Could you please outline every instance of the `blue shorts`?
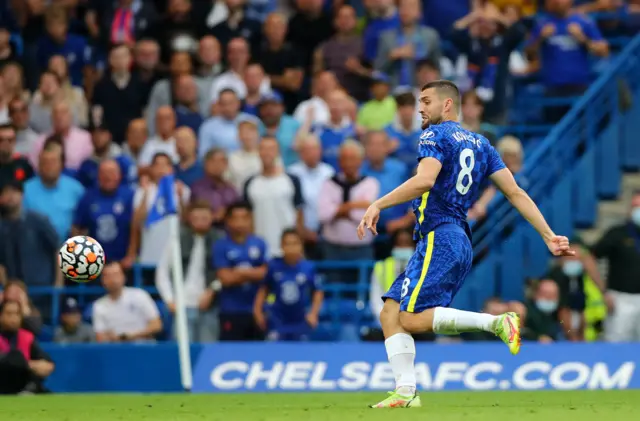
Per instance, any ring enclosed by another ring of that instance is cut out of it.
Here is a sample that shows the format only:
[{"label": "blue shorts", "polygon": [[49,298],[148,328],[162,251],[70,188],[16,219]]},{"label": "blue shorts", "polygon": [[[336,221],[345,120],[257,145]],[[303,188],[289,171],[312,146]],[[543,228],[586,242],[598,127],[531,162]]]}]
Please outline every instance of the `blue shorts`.
[{"label": "blue shorts", "polygon": [[448,224],[440,226],[419,241],[415,252],[410,259],[404,272],[399,275],[382,299],[391,299],[399,303],[401,311],[419,313],[429,308],[449,306],[463,283],[471,268],[473,259],[473,252],[471,243],[463,228],[453,224]]}]

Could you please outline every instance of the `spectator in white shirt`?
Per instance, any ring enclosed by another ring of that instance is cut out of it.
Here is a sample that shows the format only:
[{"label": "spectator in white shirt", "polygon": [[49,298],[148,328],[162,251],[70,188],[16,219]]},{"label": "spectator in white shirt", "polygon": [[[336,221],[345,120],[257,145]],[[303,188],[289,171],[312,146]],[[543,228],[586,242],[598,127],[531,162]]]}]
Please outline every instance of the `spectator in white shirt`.
[{"label": "spectator in white shirt", "polygon": [[314,78],[312,84],[312,97],[300,103],[296,108],[294,112],[294,118],[302,124],[304,124],[310,114],[313,116],[313,123],[317,125],[323,125],[328,123],[330,119],[329,109],[327,103],[327,99],[330,93],[338,88],[337,80],[334,74],[328,71],[324,71],[317,74]]},{"label": "spectator in white shirt", "polygon": [[318,216],[318,199],[323,184],[335,174],[333,167],[321,161],[322,155],[321,145],[319,139],[314,135],[309,135],[303,137],[299,144],[299,153],[301,161],[291,165],[288,169],[289,173],[298,177],[301,184],[304,203],[304,234],[303,238],[305,243],[306,254],[308,258],[318,257],[318,252],[317,248],[319,236],[320,224]]},{"label": "spectator in white shirt", "polygon": [[[244,80],[244,75],[250,59],[250,52],[248,42],[243,38],[233,38],[227,46],[227,58],[229,70],[216,77],[213,81],[211,88],[211,101],[213,105],[218,101],[219,95],[224,89],[232,89],[242,101],[247,96],[247,89]],[[264,77],[259,90],[264,94],[269,93],[271,89],[269,79]]]},{"label": "spectator in white shirt", "polygon": [[157,306],[147,292],[139,288],[125,287],[125,275],[119,263],[108,263],[102,273],[102,283],[107,291],[106,295],[95,302],[93,306],[93,327],[98,342],[127,342],[152,340],[162,329],[162,323]]},{"label": "spectator in white shirt", "polygon": [[[184,298],[186,308],[189,338],[193,342],[212,342],[218,339],[219,333],[217,315],[212,310],[211,306],[214,298],[215,278],[212,252],[214,243],[220,237],[220,233],[213,229],[213,214],[208,201],[194,201],[188,210],[187,225],[181,227],[180,237],[184,288]],[[175,299],[172,278],[172,254],[171,243],[167,243],[164,254],[156,271],[156,285],[161,296],[171,313],[175,313]]]},{"label": "spectator in white shirt", "polygon": [[258,127],[256,122],[252,120],[243,120],[238,125],[238,137],[241,145],[240,149],[233,152],[229,155],[228,174],[228,179],[238,191],[241,191],[247,179],[261,172],[262,165],[258,151],[259,135]]},{"label": "spectator in white shirt", "polygon": [[139,166],[145,167],[150,165],[153,158],[156,154],[161,152],[167,154],[175,165],[179,162],[179,157],[176,148],[176,142],[174,136],[176,125],[176,116],[172,107],[168,106],[163,106],[157,109],[155,124],[156,124],[156,135],[148,139],[141,150],[138,162]]},{"label": "spectator in white shirt", "polygon": [[295,176],[285,173],[278,163],[279,157],[279,146],[277,140],[273,137],[263,137],[259,146],[259,153],[262,164],[262,172],[254,177],[249,178],[244,187],[244,199],[252,205],[253,211],[255,234],[265,240],[272,256],[281,256],[281,236],[283,231],[288,228],[297,228],[300,233],[304,224],[302,209],[303,201],[301,188],[299,179]]}]

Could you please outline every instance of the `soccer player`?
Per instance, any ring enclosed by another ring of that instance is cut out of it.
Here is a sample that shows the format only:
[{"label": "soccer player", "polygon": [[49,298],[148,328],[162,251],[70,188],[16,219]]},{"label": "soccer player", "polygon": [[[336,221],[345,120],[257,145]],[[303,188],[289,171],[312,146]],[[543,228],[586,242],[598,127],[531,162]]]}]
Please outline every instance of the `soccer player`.
[{"label": "soccer player", "polygon": [[470,230],[466,222],[467,212],[478,196],[484,181],[489,178],[520,213],[529,221],[542,237],[554,256],[571,255],[568,239],[553,232],[535,204],[518,185],[496,151],[483,136],[463,129],[457,120],[460,110],[460,95],[457,86],[450,81],[438,80],[424,85],[420,97],[420,111],[423,129],[419,142],[417,174],[388,194],[374,202],[367,210],[358,228],[358,237],[363,238],[367,229],[375,235],[381,210],[412,200],[417,222],[414,232],[418,245],[404,272],[400,274],[383,298],[384,304],[380,317],[385,339],[385,347],[396,381],[396,390],[386,399],[371,407],[377,408],[392,407],[418,407],[422,405],[416,393],[416,380],[414,367],[415,345],[411,334],[430,332],[438,334],[458,334],[463,332],[484,331],[494,333],[507,344],[512,354],[518,354],[520,347],[520,320],[514,312],[496,316],[448,308],[471,268],[473,255]]},{"label": "soccer player", "polygon": [[[310,332],[318,326],[318,317],[324,296],[313,264],[304,258],[304,249],[302,239],[296,230],[292,228],[284,230],[281,236],[282,258],[275,258],[269,263],[266,277],[264,283],[258,292],[254,306],[254,315],[256,322],[261,329],[268,330],[268,340],[293,341],[307,340]],[[269,293],[274,294],[274,301],[269,307],[268,314],[266,318],[264,308]]]}]

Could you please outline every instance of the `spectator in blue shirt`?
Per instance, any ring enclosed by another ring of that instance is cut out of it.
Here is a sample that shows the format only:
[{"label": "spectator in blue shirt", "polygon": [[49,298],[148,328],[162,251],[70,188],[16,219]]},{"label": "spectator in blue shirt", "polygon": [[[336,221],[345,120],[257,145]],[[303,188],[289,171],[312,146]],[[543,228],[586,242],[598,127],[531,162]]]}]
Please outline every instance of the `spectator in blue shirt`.
[{"label": "spectator in blue shirt", "polygon": [[238,130],[237,126],[239,122],[247,119],[256,118],[247,114],[240,112],[240,101],[236,92],[232,89],[223,89],[220,93],[218,101],[216,105],[219,109],[219,115],[211,117],[204,122],[200,128],[198,135],[199,144],[198,155],[201,160],[210,149],[217,148],[223,149],[227,154],[236,150],[240,149],[240,143],[238,137]]},{"label": "spectator in blue shirt", "polygon": [[63,168],[63,149],[59,143],[47,142],[41,153],[39,160],[39,175],[25,183],[24,204],[25,209],[41,213],[49,218],[57,233],[59,242],[64,241],[69,235],[72,226],[73,214],[79,201],[84,193],[84,189],[80,183],[72,177],[62,174]]},{"label": "spectator in blue shirt", "polygon": [[[380,188],[379,197],[384,196],[406,181],[409,176],[408,168],[406,164],[396,158],[390,157],[388,153],[390,144],[389,139],[385,131],[372,131],[366,134],[364,141],[365,149],[365,160],[362,167],[361,172],[363,176],[369,176],[374,178],[378,181]],[[382,232],[393,231],[398,230],[397,223],[391,223],[398,220],[404,221],[408,211],[408,205],[403,204],[385,210],[380,214],[379,227]],[[388,224],[392,229],[387,231]]]},{"label": "spectator in blue shirt", "polygon": [[204,169],[202,163],[197,158],[197,140],[194,131],[188,127],[178,127],[174,134],[176,141],[176,150],[179,157],[179,163],[175,165],[175,172],[176,178],[191,188],[194,182],[204,177]]},{"label": "spectator in blue shirt", "polygon": [[400,22],[397,10],[393,0],[379,0],[370,4],[367,11],[370,17],[363,35],[364,45],[364,56],[369,62],[373,62],[377,56],[379,40],[382,33],[389,29],[400,27]]},{"label": "spectator in blue shirt", "polygon": [[262,97],[259,106],[259,112],[263,125],[261,128],[261,136],[272,136],[276,138],[280,147],[282,159],[285,166],[289,166],[298,160],[298,154],[295,148],[294,141],[297,133],[300,128],[300,123],[291,116],[284,114],[283,97],[277,92],[274,91]]},{"label": "spectator in blue shirt", "polygon": [[98,186],[98,168],[101,162],[108,159],[112,159],[118,164],[121,176],[119,178],[123,185],[133,185],[137,180],[138,173],[136,164],[131,157],[123,154],[122,148],[113,142],[111,133],[106,125],[98,123],[93,125],[92,132],[92,141],[94,149],[94,154],[83,162],[80,166],[75,176],[85,188],[90,189]]},{"label": "spectator in blue shirt", "polygon": [[[283,257],[274,259],[269,263],[266,277],[256,297],[254,308],[254,315],[257,325],[264,331],[268,332],[267,336],[268,340],[287,341],[294,341],[307,340],[311,331],[318,326],[318,317],[322,304],[324,295],[313,263],[304,258],[304,251],[303,242],[298,232],[294,229],[287,229],[282,234],[281,246],[283,253]],[[269,294],[273,294],[275,300],[269,304],[265,314],[265,303]]]},{"label": "spectator in blue shirt", "polygon": [[187,126],[197,133],[204,120],[199,111],[198,90],[195,80],[192,75],[182,75],[177,78],[175,89],[175,103],[174,108],[176,115],[176,127]]},{"label": "spectator in blue shirt", "polygon": [[320,139],[323,152],[323,161],[331,165],[334,169],[338,170],[338,156],[340,147],[345,140],[356,137],[356,126],[351,120],[348,115],[349,99],[344,91],[338,90],[334,90],[328,97],[329,119],[327,123],[313,124],[312,115],[308,115],[306,120],[299,132],[299,138],[301,139],[309,133],[309,130]]},{"label": "spectator in blue shirt", "polygon": [[133,189],[121,183],[122,176],[118,162],[113,159],[106,159],[99,164],[98,181],[97,186],[93,186],[84,193],[75,211],[73,223],[73,235],[88,235],[94,238],[102,245],[107,259],[111,262],[121,262],[124,268],[129,268],[135,261],[135,251],[129,251],[131,221],[133,217],[133,201],[134,193]]},{"label": "spectator in blue shirt", "polygon": [[[591,67],[590,54],[599,57],[606,57],[609,51],[607,42],[603,38],[595,23],[588,17],[584,15],[571,13],[573,0],[557,0],[548,3],[547,8],[548,14],[536,21],[527,46],[529,52],[538,54],[541,62],[540,78],[546,89],[546,95],[553,97],[566,97],[582,95],[591,81]],[[569,107],[551,107],[546,111],[548,120],[555,121],[559,120]]]},{"label": "spectator in blue shirt", "polygon": [[250,205],[243,203],[236,203],[227,209],[226,220],[227,236],[216,242],[213,247],[213,265],[217,270],[217,278],[220,282],[222,288],[218,296],[219,316],[221,328],[220,341],[258,340],[264,336],[254,321],[253,308],[256,295],[259,285],[264,280],[267,270],[267,250],[266,243],[260,238],[252,234],[253,217]]},{"label": "spectator in blue shirt", "polygon": [[55,5],[48,9],[45,17],[46,29],[46,34],[38,41],[38,63],[41,69],[47,69],[50,58],[55,55],[62,55],[67,61],[69,70],[69,74],[72,84],[76,86],[82,86],[83,78],[83,71],[90,61],[91,57],[91,51],[84,37],[68,33],[68,15],[63,7]]},{"label": "spectator in blue shirt", "polygon": [[421,125],[420,120],[416,119],[416,99],[412,92],[406,92],[396,96],[397,111],[395,121],[386,127],[385,130],[390,140],[390,151],[392,156],[398,159],[410,167],[415,167],[416,163],[417,145],[419,137],[421,133]]}]

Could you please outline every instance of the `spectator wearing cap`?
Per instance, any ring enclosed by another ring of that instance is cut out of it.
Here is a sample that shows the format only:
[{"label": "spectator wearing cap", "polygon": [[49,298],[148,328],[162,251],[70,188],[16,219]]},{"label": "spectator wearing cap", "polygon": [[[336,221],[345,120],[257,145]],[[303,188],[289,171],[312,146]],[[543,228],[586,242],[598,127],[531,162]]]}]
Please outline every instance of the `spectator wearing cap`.
[{"label": "spectator wearing cap", "polygon": [[76,299],[71,297],[67,297],[63,301],[61,309],[61,316],[60,325],[56,328],[53,341],[59,344],[73,344],[90,343],[95,341],[95,334],[91,326],[83,321],[80,307]]},{"label": "spectator wearing cap", "polygon": [[280,147],[282,160],[285,166],[291,165],[298,160],[298,154],[294,143],[296,135],[299,130],[301,125],[291,116],[284,114],[283,98],[278,92],[274,91],[264,96],[260,102],[259,109],[259,115],[263,124],[261,127],[261,136],[272,136],[277,139]]},{"label": "spectator wearing cap", "polygon": [[15,301],[5,301],[0,304],[0,394],[17,394],[25,390],[31,393],[43,390],[42,382],[52,373],[55,367],[51,359],[42,349],[34,335],[30,332],[21,328],[22,318],[20,303]]},{"label": "spectator wearing cap", "polygon": [[344,5],[338,9],[334,19],[334,26],[337,32],[332,38],[320,45],[314,54],[314,72],[326,70],[334,73],[339,83],[350,95],[359,100],[363,101],[368,98],[368,80],[372,72],[362,64],[361,60],[363,56],[363,39],[356,32],[357,18],[354,8],[348,5]]},{"label": "spectator wearing cap", "polygon": [[416,60],[428,59],[438,63],[441,57],[440,40],[438,33],[433,29],[420,24],[421,16],[421,4],[419,0],[400,0],[398,8],[400,27],[387,30],[381,34],[374,66],[377,70],[389,75],[391,84],[395,86],[402,85],[415,86],[415,66]]},{"label": "spectator wearing cap", "polygon": [[[244,99],[247,95],[247,88],[244,80],[245,72],[249,63],[251,55],[250,56],[249,46],[244,38],[234,38],[227,44],[227,54],[228,70],[217,77],[212,83],[209,100],[213,104],[217,104],[220,96],[223,91],[229,89],[235,92],[239,99]],[[262,94],[268,93],[271,89],[270,83],[268,78],[264,78],[261,83],[259,89]]]},{"label": "spectator wearing cap", "polygon": [[[221,232],[213,228],[214,215],[207,201],[196,200],[192,202],[187,213],[186,223],[180,227],[180,237],[182,265],[184,280],[184,299],[186,308],[189,336],[190,342],[212,342],[218,339],[219,332],[217,316],[217,309],[212,309],[212,304],[219,287],[219,280],[217,283],[213,263],[213,250],[216,243],[221,237]],[[164,256],[161,260],[156,272],[155,283],[161,296],[171,313],[175,313],[176,306],[172,280],[172,242],[167,242],[164,252]]]},{"label": "spectator wearing cap", "polygon": [[220,93],[220,97],[217,104],[219,111],[219,115],[208,118],[202,125],[198,134],[199,144],[198,156],[201,158],[212,148],[219,148],[228,153],[232,152],[240,148],[237,125],[240,121],[255,118],[240,111],[240,101],[235,91],[231,89],[225,89]]},{"label": "spectator wearing cap", "polygon": [[259,115],[259,107],[261,99],[271,92],[263,93],[260,88],[265,78],[265,74],[261,64],[257,63],[252,63],[247,66],[244,75],[244,81],[246,88],[246,95],[242,101],[242,112],[258,117]]},{"label": "spectator wearing cap", "polygon": [[28,103],[23,98],[15,97],[9,103],[9,116],[12,124],[16,131],[15,151],[23,156],[27,156],[35,145],[39,136],[29,125],[29,110]]},{"label": "spectator wearing cap", "polygon": [[[323,184],[318,205],[318,214],[322,227],[322,236],[324,240],[324,258],[328,260],[371,260],[375,256],[372,245],[373,237],[370,233],[362,240],[357,239],[356,229],[368,206],[379,197],[380,188],[377,180],[371,177],[363,176],[361,170],[364,157],[364,150],[361,144],[354,140],[348,140],[339,147],[339,158],[340,172]],[[354,282],[357,278],[351,271],[337,272],[331,277],[332,281]]]},{"label": "spectator wearing cap", "polygon": [[204,120],[198,109],[198,97],[197,86],[194,78],[189,75],[182,75],[176,80],[175,93],[175,101],[174,110],[176,114],[176,127],[185,126],[190,128],[197,133]]},{"label": "spectator wearing cap", "polygon": [[327,124],[330,119],[330,115],[328,105],[328,98],[332,92],[338,88],[338,84],[334,74],[328,71],[323,71],[313,76],[311,89],[312,97],[298,104],[294,112],[294,117],[303,125],[309,118],[312,124]]},{"label": "spectator wearing cap", "polygon": [[[186,52],[179,51],[172,54],[169,66],[169,74],[167,78],[159,81],[154,85],[149,98],[146,111],[148,128],[151,135],[155,135],[156,125],[155,120],[157,111],[160,107],[167,106],[172,106],[174,103],[174,93],[177,80],[180,76],[189,75],[193,75],[194,69],[194,65],[192,56]],[[198,107],[202,117],[210,116],[211,102],[208,93],[210,88],[208,80],[198,77],[194,77],[197,86],[198,100]]]},{"label": "spectator wearing cap", "polygon": [[118,145],[124,143],[127,126],[131,120],[142,117],[142,113],[146,98],[143,94],[143,88],[138,76],[130,71],[132,59],[129,48],[124,45],[120,44],[112,47],[109,53],[109,71],[105,73],[97,83],[94,90],[91,115],[100,113],[105,124],[111,128],[113,139]]},{"label": "spectator wearing cap", "polygon": [[301,52],[305,71],[310,73],[313,53],[321,43],[327,40],[333,35],[334,31],[332,23],[332,16],[323,10],[323,0],[296,0],[295,5],[296,13],[290,18],[287,36],[287,40],[297,47]]},{"label": "spectator wearing cap", "polygon": [[162,153],[166,154],[171,158],[173,163],[177,163],[179,159],[176,149],[176,143],[174,135],[176,127],[176,116],[172,107],[168,106],[163,106],[157,109],[155,121],[156,123],[156,134],[149,138],[145,143],[140,153],[138,164],[139,166],[146,167],[150,165],[153,158],[157,153]]},{"label": "spectator wearing cap", "polygon": [[242,191],[245,182],[251,177],[260,173],[262,169],[262,165],[258,151],[258,146],[260,138],[258,126],[256,122],[251,120],[245,120],[238,123],[238,136],[241,146],[241,148],[229,154],[228,178],[237,191]]},{"label": "spectator wearing cap", "polygon": [[16,153],[16,131],[11,124],[0,125],[0,189],[8,183],[15,182],[23,183],[34,175],[34,171],[29,162],[26,158]]},{"label": "spectator wearing cap", "polygon": [[133,204],[134,192],[130,185],[121,183],[122,175],[118,162],[114,159],[106,158],[97,165],[97,177],[96,184],[89,187],[80,200],[75,210],[72,229],[73,235],[88,235],[97,240],[102,246],[108,261],[117,261],[122,263],[124,267],[129,268],[135,260],[135,251],[129,248],[131,234],[131,221],[133,217]]},{"label": "spectator wearing cap", "polygon": [[287,113],[293,112],[300,98],[300,92],[305,74],[303,61],[299,50],[286,40],[288,25],[287,17],[281,13],[275,12],[268,15],[263,26],[263,32],[265,40],[258,54],[259,60],[264,67],[265,72],[269,77],[272,87],[280,91],[283,95],[284,102]]},{"label": "spectator wearing cap", "polygon": [[69,22],[67,13],[63,6],[54,5],[47,10],[45,14],[45,24],[46,34],[39,40],[37,48],[38,59],[38,63],[41,69],[47,68],[48,63],[50,58],[55,55],[60,55],[64,57],[68,63],[70,80],[74,86],[82,86],[83,74],[91,59],[91,50],[85,38],[81,36],[69,33]]},{"label": "spectator wearing cap", "polygon": [[46,135],[42,135],[38,140],[30,155],[30,161],[35,168],[38,163],[40,153],[42,150],[46,139],[53,135],[59,136],[62,140],[64,152],[64,167],[73,170],[77,170],[85,159],[89,158],[94,152],[90,133],[78,127],[74,124],[72,114],[69,105],[63,102],[57,102],[53,107],[51,116],[53,132]]},{"label": "spectator wearing cap", "polygon": [[234,187],[224,178],[228,167],[228,161],[226,153],[222,150],[213,148],[205,154],[204,163],[204,176],[193,184],[192,191],[192,196],[194,200],[201,200],[206,201],[210,205],[213,216],[213,222],[217,224],[222,223],[227,207],[231,204],[238,201],[239,197],[238,193]]},{"label": "spectator wearing cap", "polygon": [[48,65],[48,69],[58,76],[60,83],[62,96],[61,100],[69,104],[71,110],[75,121],[80,127],[86,127],[88,123],[88,103],[83,88],[77,86],[73,86],[70,80],[68,65],[66,58],[61,55],[53,55],[49,60]]},{"label": "spectator wearing cap", "polygon": [[106,263],[102,273],[102,283],[108,293],[93,304],[93,328],[98,342],[128,342],[151,341],[162,329],[162,323],[158,309],[148,292],[140,288],[125,287],[126,278],[121,266],[117,263]]},{"label": "spectator wearing cap", "polygon": [[[131,228],[133,232],[129,249],[133,253],[139,251],[139,263],[156,267],[162,255],[163,247],[169,239],[170,231],[170,220],[165,218],[148,226],[145,221],[148,213],[153,207],[158,194],[158,183],[163,177],[174,173],[174,167],[173,160],[165,153],[159,152],[152,159],[149,169],[149,182],[143,183],[137,188],[134,197],[134,204],[135,212]],[[191,196],[191,190],[181,182],[176,182],[174,188],[174,199],[179,211],[182,215],[182,210],[189,201]],[[143,274],[145,281],[152,282],[153,276],[153,270],[144,270]]]},{"label": "spectator wearing cap", "polygon": [[395,100],[390,94],[389,80],[387,76],[382,74],[376,73],[373,77],[371,89],[372,99],[366,102],[360,109],[358,113],[357,120],[358,125],[367,130],[380,130],[389,124],[393,122],[397,108]]},{"label": "spectator wearing cap", "polygon": [[345,92],[340,90],[335,90],[328,96],[328,103],[330,118],[328,123],[314,124],[312,115],[310,114],[299,132],[299,136],[304,136],[310,132],[318,137],[321,141],[323,153],[323,161],[331,165],[334,169],[338,169],[338,155],[340,146],[348,139],[356,137],[356,126],[352,122],[348,115],[349,107],[349,98]]},{"label": "spectator wearing cap", "polygon": [[257,51],[261,40],[261,23],[247,15],[247,0],[223,0],[228,10],[228,15],[226,19],[216,25],[210,30],[210,34],[217,38],[220,43],[223,47],[227,46],[231,40],[240,37],[248,41],[251,51]]},{"label": "spectator wearing cap", "polygon": [[21,327],[26,330],[37,336],[41,331],[43,323],[41,313],[33,304],[28,295],[28,289],[25,283],[18,280],[11,280],[6,283],[3,293],[0,293],[0,302],[5,301],[14,301],[20,303],[22,318],[22,323]]},{"label": "spectator wearing cap", "polygon": [[51,132],[52,128],[52,109],[54,104],[62,98],[62,93],[58,77],[53,72],[45,71],[40,75],[38,88],[34,93],[29,106],[29,125],[39,134]]},{"label": "spectator wearing cap", "polygon": [[395,98],[397,108],[395,120],[384,128],[391,142],[389,146],[391,155],[410,167],[416,166],[416,156],[418,139],[422,131],[421,126],[421,120],[416,118],[416,99],[411,91],[397,95]]},{"label": "spectator wearing cap", "polygon": [[122,147],[123,154],[131,158],[134,162],[138,162],[145,143],[148,137],[148,132],[146,122],[143,118],[131,120],[128,125],[125,138],[125,142]]},{"label": "spectator wearing cap", "polygon": [[335,170],[328,164],[321,161],[322,157],[322,151],[320,141],[316,136],[308,135],[300,140],[298,145],[300,157],[300,161],[288,167],[289,173],[299,178],[301,184],[304,203],[303,211],[304,213],[304,226],[303,239],[307,256],[313,258],[319,256],[319,243],[320,223],[318,215],[318,205],[321,189],[325,181],[329,179],[335,174]]},{"label": "spectator wearing cap", "polygon": [[[17,182],[11,182],[4,185],[0,191],[0,210],[2,214],[0,221],[0,266],[4,267],[8,279],[20,279],[28,286],[49,286],[62,284],[62,274],[58,267],[58,252],[60,240],[53,226],[46,216],[28,209],[23,205],[24,197],[22,184]],[[42,301],[35,300],[38,306]],[[43,300],[50,303],[50,299]]]},{"label": "spectator wearing cap", "polygon": [[280,256],[280,238],[283,231],[288,228],[295,228],[302,232],[304,226],[302,189],[298,178],[285,172],[279,162],[279,145],[276,138],[268,136],[261,139],[259,146],[259,153],[262,164],[262,172],[248,179],[244,187],[244,199],[251,204],[254,212],[254,225],[256,234],[265,240],[273,256]]},{"label": "spectator wearing cap", "polygon": [[[382,196],[387,194],[405,181],[410,175],[408,166],[400,160],[389,156],[390,146],[390,141],[385,131],[371,131],[366,134],[364,138],[365,154],[365,160],[362,166],[361,173],[364,177],[368,176],[377,180],[379,185],[379,195]],[[391,234],[406,225],[405,218],[409,211],[409,207],[404,204],[392,207],[381,212],[380,219],[378,225],[381,232]],[[410,222],[416,222],[413,218]]]},{"label": "spectator wearing cap", "polygon": [[63,167],[63,149],[58,143],[50,142],[40,153],[38,175],[25,183],[24,192],[24,205],[25,209],[41,213],[49,218],[57,233],[57,239],[60,243],[69,236],[75,209],[85,190],[83,186],[75,179],[62,173]]},{"label": "spectator wearing cap", "polygon": [[204,169],[202,163],[198,160],[197,153],[197,139],[193,130],[188,127],[178,127],[175,133],[177,154],[179,155],[179,163],[175,165],[175,174],[177,179],[181,181],[186,185],[190,187],[198,180],[204,176]]},{"label": "spectator wearing cap", "polygon": [[131,185],[137,181],[138,172],[135,162],[128,156],[123,154],[122,148],[112,141],[112,135],[107,126],[99,122],[95,122],[92,128],[92,139],[94,151],[93,155],[84,161],[76,173],[76,177],[86,189],[98,186],[98,168],[101,162],[107,159],[115,160],[120,168],[121,182],[124,185]]}]

